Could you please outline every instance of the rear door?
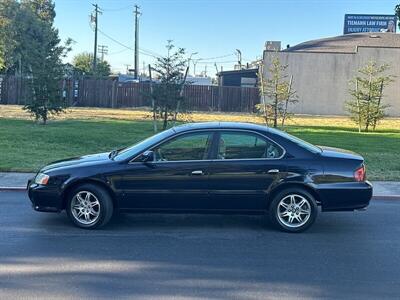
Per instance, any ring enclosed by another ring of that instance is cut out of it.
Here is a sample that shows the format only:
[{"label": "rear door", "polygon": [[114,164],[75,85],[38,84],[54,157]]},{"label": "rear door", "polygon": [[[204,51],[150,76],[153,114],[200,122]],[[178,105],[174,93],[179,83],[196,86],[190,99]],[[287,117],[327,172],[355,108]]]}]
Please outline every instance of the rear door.
[{"label": "rear door", "polygon": [[226,210],[257,210],[264,209],[266,205],[266,198],[267,190],[274,181],[279,179],[280,174],[286,170],[284,162],[282,158],[285,152],[283,148],[268,138],[256,132],[236,130],[225,130],[217,132],[214,141],[214,159],[210,166],[209,172],[210,186],[210,195],[214,208]]}]

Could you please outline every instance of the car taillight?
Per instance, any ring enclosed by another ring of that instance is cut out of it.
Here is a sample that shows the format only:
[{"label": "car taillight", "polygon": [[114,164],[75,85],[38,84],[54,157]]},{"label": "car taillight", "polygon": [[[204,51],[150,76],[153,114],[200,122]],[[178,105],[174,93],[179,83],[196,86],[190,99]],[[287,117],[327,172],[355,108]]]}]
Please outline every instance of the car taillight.
[{"label": "car taillight", "polygon": [[361,166],[361,167],[357,169],[354,173],[354,177],[356,181],[361,182],[365,181],[366,179],[366,170],[364,165]]}]

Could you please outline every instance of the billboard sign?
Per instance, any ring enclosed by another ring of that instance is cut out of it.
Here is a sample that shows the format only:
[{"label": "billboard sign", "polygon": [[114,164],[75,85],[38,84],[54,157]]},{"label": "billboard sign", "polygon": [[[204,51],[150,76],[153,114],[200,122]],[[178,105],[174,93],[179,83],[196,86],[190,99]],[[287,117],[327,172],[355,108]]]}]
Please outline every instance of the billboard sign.
[{"label": "billboard sign", "polygon": [[397,20],[396,15],[373,15],[351,14],[346,14],[344,24],[344,34],[354,33],[371,32],[396,32]]}]

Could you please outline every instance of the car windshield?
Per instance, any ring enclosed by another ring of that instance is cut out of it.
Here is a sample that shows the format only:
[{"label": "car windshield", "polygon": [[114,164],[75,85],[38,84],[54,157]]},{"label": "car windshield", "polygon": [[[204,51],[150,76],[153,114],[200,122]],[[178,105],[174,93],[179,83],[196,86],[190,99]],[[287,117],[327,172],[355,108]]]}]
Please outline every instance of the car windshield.
[{"label": "car windshield", "polygon": [[175,132],[171,129],[164,131],[154,135],[131,146],[123,149],[119,151],[117,155],[113,159],[117,161],[122,161],[130,158],[144,151],[151,146],[157,143],[167,137],[173,134]]},{"label": "car windshield", "polygon": [[323,151],[318,147],[301,139],[282,131],[274,130],[274,134],[275,133],[295,143],[299,146],[313,153],[320,153]]}]

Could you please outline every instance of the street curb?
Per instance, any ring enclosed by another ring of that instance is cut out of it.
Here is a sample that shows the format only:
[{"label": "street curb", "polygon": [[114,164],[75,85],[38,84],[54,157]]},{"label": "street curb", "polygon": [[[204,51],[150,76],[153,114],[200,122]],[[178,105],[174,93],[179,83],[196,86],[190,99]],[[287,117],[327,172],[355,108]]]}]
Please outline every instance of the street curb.
[{"label": "street curb", "polygon": [[4,187],[0,186],[0,191],[25,191],[28,189],[25,187]]},{"label": "street curb", "polygon": [[400,200],[400,195],[375,195],[372,197],[376,198],[380,198],[378,199],[374,199],[377,200]]}]

